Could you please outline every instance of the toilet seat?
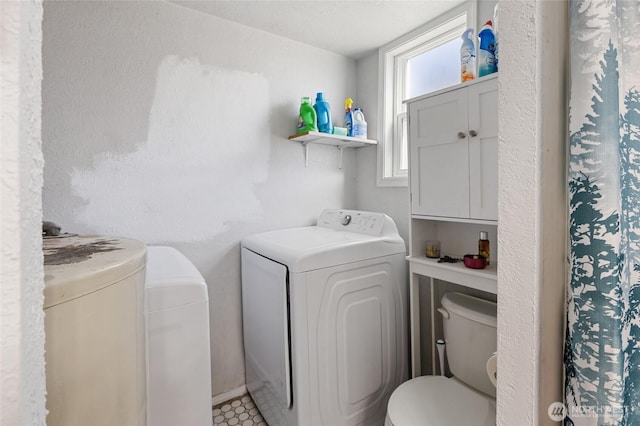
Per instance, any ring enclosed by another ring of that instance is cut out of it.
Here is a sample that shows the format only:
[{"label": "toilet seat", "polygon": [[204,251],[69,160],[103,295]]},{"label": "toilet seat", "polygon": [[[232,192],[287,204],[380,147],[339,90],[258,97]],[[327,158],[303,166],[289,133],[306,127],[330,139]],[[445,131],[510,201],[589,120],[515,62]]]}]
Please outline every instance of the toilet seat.
[{"label": "toilet seat", "polygon": [[474,391],[454,380],[441,376],[423,376],[405,382],[395,390],[389,400],[386,426],[459,426],[463,425],[486,426],[495,426],[495,400],[478,392]]}]

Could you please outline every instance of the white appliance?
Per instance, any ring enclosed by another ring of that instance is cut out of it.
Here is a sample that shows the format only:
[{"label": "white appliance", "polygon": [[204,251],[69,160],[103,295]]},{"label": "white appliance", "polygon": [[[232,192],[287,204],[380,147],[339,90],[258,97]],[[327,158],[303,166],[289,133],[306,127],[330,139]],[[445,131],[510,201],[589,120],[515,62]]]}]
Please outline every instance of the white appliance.
[{"label": "white appliance", "polygon": [[496,389],[488,374],[487,361],[493,357],[497,346],[497,303],[459,293],[447,293],[442,299],[440,311],[443,315],[443,324],[449,367],[455,377],[449,378],[441,376],[423,376],[407,381],[394,391],[389,401],[385,426],[458,426],[462,425],[495,426],[496,420],[495,401]]},{"label": "white appliance", "polygon": [[144,325],[144,310],[143,306],[146,246],[141,242],[131,239],[105,236],[65,234],[43,239],[45,283],[44,302],[46,342],[45,346],[48,425],[133,425],[144,426],[146,422],[146,405]]},{"label": "white appliance", "polygon": [[384,421],[387,401],[393,390],[408,377],[407,288],[405,246],[392,219],[381,213],[330,209],[322,212],[316,226],[279,230],[246,237],[242,242],[242,290],[245,360],[247,388],[269,426],[314,426],[381,425]]},{"label": "white appliance", "polygon": [[148,426],[203,426],[212,424],[211,397],[211,382],[208,291],[205,280],[192,263],[179,251],[170,247],[150,246],[147,250],[147,262],[145,292],[146,300],[145,312],[147,333],[147,368]]}]

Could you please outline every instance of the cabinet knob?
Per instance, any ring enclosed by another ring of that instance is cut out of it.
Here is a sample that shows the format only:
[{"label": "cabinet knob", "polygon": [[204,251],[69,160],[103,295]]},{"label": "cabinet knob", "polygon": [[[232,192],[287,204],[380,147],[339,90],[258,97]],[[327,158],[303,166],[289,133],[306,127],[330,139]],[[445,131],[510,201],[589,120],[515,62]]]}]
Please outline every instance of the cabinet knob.
[{"label": "cabinet knob", "polygon": [[458,138],[461,139],[462,139],[466,138],[466,134],[463,132],[459,132],[458,134]]},{"label": "cabinet knob", "polygon": [[469,132],[471,137],[476,137],[478,133],[476,133],[478,132],[474,130],[470,130]]}]

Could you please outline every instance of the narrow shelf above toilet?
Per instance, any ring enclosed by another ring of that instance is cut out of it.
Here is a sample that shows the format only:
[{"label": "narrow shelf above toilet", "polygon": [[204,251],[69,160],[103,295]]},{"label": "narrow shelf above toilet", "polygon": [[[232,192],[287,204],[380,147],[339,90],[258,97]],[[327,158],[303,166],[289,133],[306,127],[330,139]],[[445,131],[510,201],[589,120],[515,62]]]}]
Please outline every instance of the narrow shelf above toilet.
[{"label": "narrow shelf above toilet", "polygon": [[463,262],[453,263],[438,263],[438,259],[432,259],[424,257],[410,256],[406,258],[409,262],[412,273],[418,274],[480,290],[497,295],[497,262],[494,261],[484,269],[473,269],[465,267]]}]

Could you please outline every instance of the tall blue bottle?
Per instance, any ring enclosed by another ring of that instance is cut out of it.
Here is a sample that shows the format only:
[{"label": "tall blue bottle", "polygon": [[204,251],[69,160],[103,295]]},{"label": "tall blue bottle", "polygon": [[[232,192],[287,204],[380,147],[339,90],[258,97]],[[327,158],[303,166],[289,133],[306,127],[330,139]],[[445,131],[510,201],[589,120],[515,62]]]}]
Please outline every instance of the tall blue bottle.
[{"label": "tall blue bottle", "polygon": [[314,106],[313,106],[316,112],[317,118],[317,123],[318,129],[320,132],[332,134],[333,132],[333,126],[331,118],[330,106],[329,103],[324,100],[323,92],[318,92]]},{"label": "tall blue bottle", "polygon": [[480,39],[478,55],[478,76],[480,77],[497,72],[497,65],[495,57],[495,38],[492,27],[492,21],[488,20],[484,25],[478,35]]}]

